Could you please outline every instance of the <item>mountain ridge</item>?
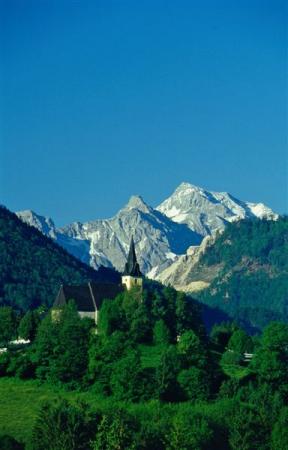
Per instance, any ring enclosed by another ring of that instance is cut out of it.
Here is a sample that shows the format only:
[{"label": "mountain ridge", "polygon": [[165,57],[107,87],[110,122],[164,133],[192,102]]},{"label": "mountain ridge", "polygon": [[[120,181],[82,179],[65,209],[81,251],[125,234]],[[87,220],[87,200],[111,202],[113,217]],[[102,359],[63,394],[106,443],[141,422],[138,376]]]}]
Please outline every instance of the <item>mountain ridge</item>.
[{"label": "mountain ridge", "polygon": [[222,192],[210,191],[183,181],[176,189],[173,193],[156,208],[177,223],[186,223],[190,228],[204,236],[215,233],[219,229],[224,229],[227,222],[253,217],[273,219],[279,217],[270,208],[261,203],[246,202],[238,199],[227,192]]},{"label": "mountain ridge", "polygon": [[0,205],[0,305],[10,305],[17,309],[27,310],[42,305],[50,306],[54,299],[61,284],[82,284],[91,281],[120,283],[120,274],[114,270],[106,268],[102,268],[97,272],[77,259],[56,243],[54,239],[46,236],[35,227],[29,226],[21,220],[13,213],[4,207]]},{"label": "mountain ridge", "polygon": [[18,217],[25,222],[41,231],[82,261],[96,269],[101,266],[114,267],[119,271],[123,270],[132,233],[135,239],[136,250],[142,272],[154,278],[156,277],[185,253],[190,246],[198,246],[205,236],[213,235],[219,230],[223,230],[227,223],[249,217],[263,217],[274,219],[278,217],[271,209],[260,203],[243,202],[224,192],[212,192],[183,181],[170,196],[155,208],[147,204],[140,195],[132,195],[127,203],[110,219],[97,219],[82,223],[78,221],[57,229],[52,219],[43,217],[29,210],[17,212]]}]

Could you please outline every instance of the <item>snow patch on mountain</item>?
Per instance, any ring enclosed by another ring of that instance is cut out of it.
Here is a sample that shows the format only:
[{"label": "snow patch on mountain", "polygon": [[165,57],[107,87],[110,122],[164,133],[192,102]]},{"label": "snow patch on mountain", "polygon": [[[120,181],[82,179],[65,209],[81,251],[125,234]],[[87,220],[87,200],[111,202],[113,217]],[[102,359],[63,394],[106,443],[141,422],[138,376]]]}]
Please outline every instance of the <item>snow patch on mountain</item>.
[{"label": "snow patch on mountain", "polygon": [[[271,219],[277,219],[278,215],[262,203],[253,203],[240,201],[226,192],[212,192],[188,183],[182,183],[169,198],[164,201],[155,209],[150,206],[138,195],[133,195],[125,206],[111,219],[95,220],[84,223],[76,222],[58,229],[50,218],[43,217],[29,210],[16,213],[21,220],[34,227],[52,239],[82,261],[96,269],[101,266],[114,267],[119,271],[123,270],[129,247],[130,240],[133,235],[141,271],[151,278],[155,278],[165,283],[177,283],[177,278],[181,285],[184,279],[181,275],[181,271],[189,271],[186,263],[190,258],[194,258],[202,251],[205,240],[199,249],[201,242],[205,236],[214,236],[218,230],[223,230],[228,222],[255,217]],[[189,272],[189,282],[194,282],[191,277]]]},{"label": "snow patch on mountain", "polygon": [[53,239],[55,239],[56,235],[56,230],[55,225],[51,218],[41,216],[37,214],[31,210],[23,210],[25,211],[16,212],[16,215],[24,222],[32,226],[37,229],[45,235],[52,238]]},{"label": "snow patch on mountain", "polygon": [[271,209],[262,203],[254,204],[256,203],[249,203],[248,201],[247,205],[251,212],[253,214],[257,217],[262,219],[263,218],[271,219],[273,220],[277,220],[279,216],[279,215],[274,213]]},{"label": "snow patch on mountain", "polygon": [[18,214],[22,219],[32,226],[37,226],[39,230],[48,235],[73,254],[96,269],[103,265],[107,267],[114,266],[119,272],[123,270],[126,260],[131,237],[133,234],[138,259],[142,272],[146,273],[156,266],[163,271],[177,256],[184,253],[189,245],[200,243],[202,239],[200,235],[189,229],[188,225],[175,223],[160,212],[147,205],[140,196],[132,196],[127,204],[111,219],[97,220],[84,223],[76,222],[61,228],[48,228],[44,226],[46,222],[50,224],[49,220],[41,217],[32,212],[28,214]]},{"label": "snow patch on mountain", "polygon": [[240,201],[227,192],[211,192],[204,189],[188,183],[181,183],[172,195],[159,205],[156,209],[160,211],[175,222],[187,224],[190,229],[195,231],[203,236],[214,234],[219,229],[224,229],[227,222],[231,222],[246,218],[259,217],[257,218],[277,219],[278,215],[273,212],[270,208],[258,202],[258,204]]}]

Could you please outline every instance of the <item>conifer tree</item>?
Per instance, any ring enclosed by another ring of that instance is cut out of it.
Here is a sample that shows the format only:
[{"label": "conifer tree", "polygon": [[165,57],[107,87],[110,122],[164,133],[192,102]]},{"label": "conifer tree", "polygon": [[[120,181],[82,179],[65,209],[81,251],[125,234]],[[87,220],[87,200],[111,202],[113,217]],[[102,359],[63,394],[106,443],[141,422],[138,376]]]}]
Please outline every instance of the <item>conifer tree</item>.
[{"label": "conifer tree", "polygon": [[156,321],[153,330],[153,340],[155,345],[164,345],[162,346],[168,345],[171,339],[171,336],[168,328],[165,323],[161,318],[160,320]]},{"label": "conifer tree", "polygon": [[17,325],[15,313],[11,307],[0,307],[0,344],[7,345],[9,341],[16,337],[16,331]]},{"label": "conifer tree", "polygon": [[176,401],[179,397],[179,386],[177,382],[177,376],[181,368],[179,356],[175,347],[171,345],[162,352],[160,363],[156,370],[156,378],[158,389],[158,394],[160,399],[167,401]]},{"label": "conifer tree", "polygon": [[19,337],[23,339],[32,341],[35,339],[37,328],[39,324],[40,320],[39,315],[36,311],[27,311],[27,312],[22,318],[19,325],[18,329],[18,333]]}]

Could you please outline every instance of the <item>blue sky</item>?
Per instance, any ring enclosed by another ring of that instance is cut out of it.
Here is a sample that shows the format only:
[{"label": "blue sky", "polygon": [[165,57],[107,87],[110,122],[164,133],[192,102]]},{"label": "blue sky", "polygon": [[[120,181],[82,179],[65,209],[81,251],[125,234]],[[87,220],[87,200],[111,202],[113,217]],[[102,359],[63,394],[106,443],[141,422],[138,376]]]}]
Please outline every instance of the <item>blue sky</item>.
[{"label": "blue sky", "polygon": [[77,219],[81,221],[111,216],[126,203],[131,194],[141,194],[149,204],[156,205],[169,195],[183,180],[216,191],[228,191],[240,199],[266,203],[280,213],[287,212],[287,14],[284,1],[273,0],[187,1],[63,1],[2,0],[0,4],[1,26],[0,131],[0,202],[13,210],[32,209],[43,215],[50,215],[59,226]]}]

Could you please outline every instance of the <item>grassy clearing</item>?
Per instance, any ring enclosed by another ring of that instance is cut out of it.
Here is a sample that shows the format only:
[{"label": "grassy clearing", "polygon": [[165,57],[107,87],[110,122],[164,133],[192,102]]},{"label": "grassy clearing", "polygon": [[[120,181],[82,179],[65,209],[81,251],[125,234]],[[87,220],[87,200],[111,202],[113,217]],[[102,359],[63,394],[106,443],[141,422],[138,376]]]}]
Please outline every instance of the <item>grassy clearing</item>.
[{"label": "grassy clearing", "polygon": [[[164,349],[160,346],[144,345],[139,345],[139,349],[141,354],[141,363],[143,368],[150,367],[156,368],[159,365],[162,351]],[[239,380],[249,375],[251,371],[247,366],[242,366],[234,364],[222,364],[221,366],[225,374],[231,378],[237,379]],[[220,362],[222,354],[218,351],[212,350],[212,356],[214,357],[215,361]]]},{"label": "grassy clearing", "polygon": [[[134,415],[139,417],[144,421],[150,422],[152,416],[156,421],[165,415],[171,416],[181,410],[191,412],[191,407],[211,420],[219,425],[224,424],[225,420],[229,416],[233,402],[230,400],[220,400],[216,402],[204,403],[199,403],[193,405],[189,402],[170,404],[162,404],[157,400],[152,400],[146,403],[140,403],[136,404],[117,402],[112,397],[108,398],[104,398],[98,395],[91,389],[85,392],[69,391],[61,390],[46,384],[41,385],[35,380],[23,381],[16,378],[0,378],[0,435],[7,434],[15,438],[21,442],[27,443],[30,441],[34,423],[43,402],[48,400],[53,401],[60,397],[65,398],[73,403],[84,401],[93,409],[104,412],[113,407],[121,406],[128,410]],[[156,363],[157,358],[153,359],[150,354],[150,362]],[[148,351],[144,349],[144,353]]]},{"label": "grassy clearing", "polygon": [[81,400],[91,405],[92,408],[104,410],[111,404],[111,400],[100,397],[91,391],[87,392],[80,392],[60,390],[46,384],[41,385],[35,380],[23,381],[16,378],[0,378],[0,434],[8,434],[23,442],[28,442],[30,439],[35,420],[42,404],[47,400],[52,401],[60,397],[65,398],[73,403]]},{"label": "grassy clearing", "polygon": [[46,387],[39,386],[37,382],[33,381],[22,382],[15,379],[4,378],[0,380],[0,434],[8,434],[15,437],[17,440],[26,442],[29,440],[34,422],[41,403],[46,400],[52,400],[58,397],[56,393]]},{"label": "grassy clearing", "polygon": [[4,377],[0,379],[0,435],[7,434],[15,438],[21,442],[27,443],[30,441],[34,424],[43,402],[48,401],[56,401],[59,397],[67,399],[72,403],[85,402],[90,406],[91,410],[95,410],[104,412],[113,408],[120,406],[131,411],[131,412],[149,417],[149,413],[150,409],[149,404],[154,405],[158,403],[160,408],[160,403],[156,400],[147,403],[133,404],[126,402],[120,402],[111,397],[106,398],[96,393],[91,389],[82,392],[76,391],[69,391],[45,384],[41,384],[36,380],[32,380],[24,381],[17,378],[10,378]]},{"label": "grassy clearing", "polygon": [[240,365],[235,365],[229,364],[231,365],[226,364],[222,364],[222,368],[225,374],[231,378],[237,379],[239,380],[247,376],[251,373],[250,369],[248,367],[238,366]]}]

